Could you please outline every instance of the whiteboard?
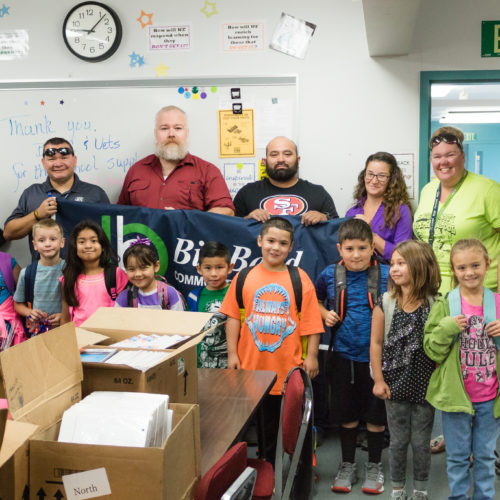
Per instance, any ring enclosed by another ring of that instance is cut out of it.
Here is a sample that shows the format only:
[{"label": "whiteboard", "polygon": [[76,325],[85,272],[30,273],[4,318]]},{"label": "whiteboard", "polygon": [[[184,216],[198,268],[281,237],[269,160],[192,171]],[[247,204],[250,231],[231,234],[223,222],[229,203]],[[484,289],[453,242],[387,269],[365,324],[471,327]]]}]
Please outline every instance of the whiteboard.
[{"label": "whiteboard", "polygon": [[[117,201],[126,171],[135,161],[154,152],[154,121],[156,113],[161,107],[174,104],[185,110],[188,117],[190,152],[215,164],[223,171],[228,160],[219,158],[218,143],[218,109],[228,109],[232,102],[241,102],[244,109],[253,108],[256,131],[260,130],[261,144],[256,144],[255,158],[231,159],[247,166],[266,155],[262,145],[262,135],[269,140],[281,131],[266,130],[267,110],[272,109],[269,103],[282,106],[290,111],[286,115],[292,138],[296,138],[297,76],[280,77],[200,78],[146,80],[25,82],[0,84],[0,143],[2,176],[0,184],[1,214],[2,223],[10,215],[24,189],[33,183],[45,181],[46,175],[41,163],[42,146],[50,137],[63,137],[73,145],[77,159],[76,172],[82,180],[100,185],[106,191],[112,203]],[[206,98],[193,99],[193,86],[206,93]],[[240,88],[241,99],[230,99],[233,88]],[[186,98],[187,92],[179,93],[179,87],[186,88],[192,97]]]}]

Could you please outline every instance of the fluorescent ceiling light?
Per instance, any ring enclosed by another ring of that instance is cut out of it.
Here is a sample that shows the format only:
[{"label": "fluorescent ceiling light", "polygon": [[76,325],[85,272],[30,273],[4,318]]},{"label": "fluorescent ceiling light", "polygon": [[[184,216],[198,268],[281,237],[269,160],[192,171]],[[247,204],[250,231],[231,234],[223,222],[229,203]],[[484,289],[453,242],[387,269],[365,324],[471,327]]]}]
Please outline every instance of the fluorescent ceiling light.
[{"label": "fluorescent ceiling light", "polygon": [[441,118],[439,122],[444,124],[449,123],[500,123],[500,110],[493,110],[495,111],[471,112],[448,112],[446,116]]}]

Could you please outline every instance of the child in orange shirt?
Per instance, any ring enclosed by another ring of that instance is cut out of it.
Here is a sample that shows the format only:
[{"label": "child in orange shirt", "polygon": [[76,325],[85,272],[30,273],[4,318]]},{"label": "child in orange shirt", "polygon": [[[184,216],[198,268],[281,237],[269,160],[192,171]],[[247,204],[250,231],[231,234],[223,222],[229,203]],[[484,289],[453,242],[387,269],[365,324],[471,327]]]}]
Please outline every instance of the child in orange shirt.
[{"label": "child in orange shirt", "polygon": [[[301,268],[288,268],[285,261],[293,245],[293,226],[288,220],[275,216],[264,223],[257,242],[262,251],[262,262],[249,271],[241,290],[245,319],[243,323],[237,296],[238,275],[234,278],[224,299],[220,311],[228,316],[226,327],[228,354],[228,369],[248,369],[271,370],[277,372],[277,380],[264,402],[264,412],[266,420],[266,441],[270,448],[263,453],[269,460],[274,461],[281,403],[281,391],[285,377],[292,367],[302,366],[311,379],[318,375],[318,362],[317,357],[320,334],[324,331],[319,307],[313,283]],[[299,315],[292,279],[293,272],[298,274],[302,291],[301,314]],[[303,360],[302,336],[308,336],[307,353]]]}]

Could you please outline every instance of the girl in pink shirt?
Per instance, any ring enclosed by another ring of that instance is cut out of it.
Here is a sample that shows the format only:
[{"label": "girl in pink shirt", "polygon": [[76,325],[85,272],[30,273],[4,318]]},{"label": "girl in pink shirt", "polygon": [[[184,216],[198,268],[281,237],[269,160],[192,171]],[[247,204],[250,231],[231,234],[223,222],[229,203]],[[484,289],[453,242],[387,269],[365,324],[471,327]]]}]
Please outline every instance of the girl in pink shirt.
[{"label": "girl in pink shirt", "polygon": [[[128,281],[126,273],[117,266],[113,250],[104,230],[94,221],[87,219],[77,224],[74,228],[69,239],[66,264],[61,281],[63,285],[63,307],[61,325],[72,320],[78,327],[100,307],[112,307],[117,296],[126,286]],[[110,278],[106,284],[105,276],[112,276],[116,277],[114,284]]]},{"label": "girl in pink shirt", "polygon": [[[463,239],[456,242],[451,249],[450,259],[454,282],[458,287],[451,291],[446,298],[437,300],[431,311],[425,328],[424,348],[428,356],[439,364],[429,383],[427,399],[431,404],[442,411],[443,432],[446,443],[448,480],[451,493],[449,499],[466,499],[472,482],[473,486],[472,500],[494,500],[495,496],[495,449],[500,426],[500,397],[499,386],[500,364],[500,296],[484,287],[484,280],[491,261],[484,245],[478,239]],[[470,471],[470,455],[473,454],[474,466]]]}]

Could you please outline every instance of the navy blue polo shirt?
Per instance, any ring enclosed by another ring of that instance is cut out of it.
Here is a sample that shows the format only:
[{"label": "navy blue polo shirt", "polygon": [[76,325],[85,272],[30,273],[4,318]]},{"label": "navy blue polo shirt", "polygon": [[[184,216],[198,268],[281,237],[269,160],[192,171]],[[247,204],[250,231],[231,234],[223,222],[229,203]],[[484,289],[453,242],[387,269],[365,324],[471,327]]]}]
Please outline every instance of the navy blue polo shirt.
[{"label": "navy blue polo shirt", "polygon": [[[47,198],[49,194],[57,199],[65,199],[71,201],[90,203],[110,203],[108,196],[102,188],[94,184],[88,183],[80,180],[77,174],[74,174],[74,182],[71,188],[65,193],[61,193],[53,188],[49,177],[42,183],[35,183],[25,189],[20,198],[17,206],[8,218],[6,219],[5,224],[14,219],[26,216],[39,207],[43,200]],[[29,247],[33,260],[36,260],[37,254],[33,248],[31,231],[28,236],[29,238]],[[65,234],[66,240],[69,235]]]}]

